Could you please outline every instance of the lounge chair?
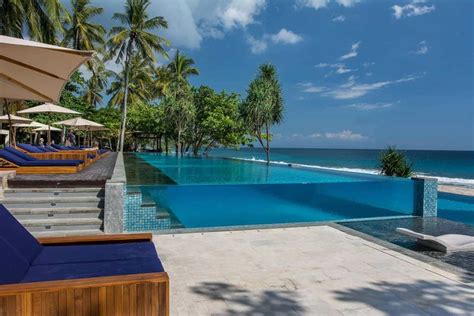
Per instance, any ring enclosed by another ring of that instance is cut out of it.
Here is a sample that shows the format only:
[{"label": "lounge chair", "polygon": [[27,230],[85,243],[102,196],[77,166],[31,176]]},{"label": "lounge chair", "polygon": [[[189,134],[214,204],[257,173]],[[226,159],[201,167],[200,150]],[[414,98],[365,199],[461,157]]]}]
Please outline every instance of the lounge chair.
[{"label": "lounge chair", "polygon": [[29,158],[21,157],[5,149],[0,149],[0,170],[15,170],[19,174],[51,174],[76,173],[82,169],[82,160],[42,160],[29,156]]},{"label": "lounge chair", "polygon": [[150,315],[169,315],[169,279],[158,257],[150,234],[84,236],[78,237],[55,237],[35,239],[0,203],[0,314],[5,315]]},{"label": "lounge chair", "polygon": [[105,153],[108,153],[108,151],[104,152],[104,151],[92,148],[83,147],[77,146],[64,146],[56,144],[52,144],[51,146],[56,149],[62,152],[68,152],[81,153],[86,152],[90,154],[96,155],[96,159],[103,157]]},{"label": "lounge chair", "polygon": [[420,244],[433,249],[444,252],[467,251],[474,251],[474,236],[463,235],[457,234],[448,234],[437,236],[429,235],[416,232],[408,229],[402,228],[396,228],[397,232],[404,235],[414,239]]},{"label": "lounge chair", "polygon": [[17,144],[17,150],[21,151],[35,158],[42,160],[82,160],[86,166],[90,165],[91,163],[95,161],[95,155],[84,152],[68,152],[58,151],[54,149],[51,149],[45,146],[45,147],[36,146],[28,144]]}]

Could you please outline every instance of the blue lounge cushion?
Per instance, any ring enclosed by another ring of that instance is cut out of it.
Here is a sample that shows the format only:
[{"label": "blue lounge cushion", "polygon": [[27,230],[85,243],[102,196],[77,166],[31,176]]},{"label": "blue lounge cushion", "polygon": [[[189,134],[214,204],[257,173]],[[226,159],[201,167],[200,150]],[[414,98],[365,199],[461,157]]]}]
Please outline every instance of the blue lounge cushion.
[{"label": "blue lounge cushion", "polygon": [[16,165],[21,166],[77,166],[83,162],[80,160],[42,160],[28,161],[4,149],[0,149],[0,157]]},{"label": "blue lounge cushion", "polygon": [[31,156],[15,148],[8,146],[7,145],[4,149],[9,152],[27,161],[34,161],[38,160],[38,159]]},{"label": "blue lounge cushion", "polygon": [[0,273],[0,284],[4,284],[17,283],[23,279],[30,267],[29,263],[27,262],[25,258],[2,237],[0,235],[0,252],[1,256]]},{"label": "blue lounge cushion", "polygon": [[49,145],[46,145],[42,148],[50,152],[57,152],[60,150],[53,148],[55,147],[53,147]]},{"label": "blue lounge cushion", "polygon": [[93,262],[45,265],[31,266],[27,273],[21,281],[21,283],[47,281],[86,278],[122,275],[132,274],[151,273],[164,272],[163,266],[158,258],[154,259],[146,258],[110,261]]},{"label": "blue lounge cushion", "polygon": [[41,146],[37,145],[35,146],[33,146],[42,152],[45,153],[50,152],[50,151]]},{"label": "blue lounge cushion", "polygon": [[[20,255],[30,264],[42,250],[43,246],[24,228],[4,206],[0,203],[0,236],[13,247],[17,250]],[[6,257],[0,251],[0,256],[2,259]]]},{"label": "blue lounge cushion", "polygon": [[56,144],[51,144],[52,147],[59,150],[70,150],[70,149],[64,146],[63,146]]},{"label": "blue lounge cushion", "polygon": [[87,245],[69,245],[65,246],[61,245],[55,246],[44,246],[41,252],[32,263],[33,266],[42,265],[92,262],[109,261],[143,258],[157,259],[156,251],[153,242],[134,242],[132,243],[91,244]]},{"label": "blue lounge cushion", "polygon": [[32,145],[28,144],[17,144],[17,148],[18,147],[22,149],[31,153],[42,153],[45,152],[36,147]]}]

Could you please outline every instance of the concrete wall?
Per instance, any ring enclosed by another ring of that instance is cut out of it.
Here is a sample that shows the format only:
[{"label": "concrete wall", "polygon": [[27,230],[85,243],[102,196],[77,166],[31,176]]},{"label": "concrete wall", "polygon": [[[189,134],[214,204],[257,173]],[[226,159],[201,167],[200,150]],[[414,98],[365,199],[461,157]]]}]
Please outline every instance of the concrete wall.
[{"label": "concrete wall", "polygon": [[124,196],[126,188],[126,176],[123,157],[123,153],[119,152],[117,158],[111,179],[106,182],[105,189],[104,216],[104,232],[108,234],[123,233],[123,231]]}]

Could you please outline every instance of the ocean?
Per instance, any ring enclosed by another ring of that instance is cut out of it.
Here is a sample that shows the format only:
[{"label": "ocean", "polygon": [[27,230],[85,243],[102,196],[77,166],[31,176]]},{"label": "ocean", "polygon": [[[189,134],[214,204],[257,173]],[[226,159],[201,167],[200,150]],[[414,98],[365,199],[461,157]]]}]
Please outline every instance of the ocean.
[{"label": "ocean", "polygon": [[[318,149],[296,148],[271,148],[270,158],[272,162],[279,163],[292,163],[335,170],[364,173],[379,174],[379,157],[382,150],[344,149]],[[413,163],[413,168],[416,175],[433,177],[437,178],[440,184],[446,184],[474,188],[474,151],[439,151],[417,150],[407,150],[403,151],[409,160]],[[222,157],[228,157],[253,160],[265,160],[265,152],[260,148],[242,148],[238,150],[226,149],[213,149],[210,153],[211,156]]]}]

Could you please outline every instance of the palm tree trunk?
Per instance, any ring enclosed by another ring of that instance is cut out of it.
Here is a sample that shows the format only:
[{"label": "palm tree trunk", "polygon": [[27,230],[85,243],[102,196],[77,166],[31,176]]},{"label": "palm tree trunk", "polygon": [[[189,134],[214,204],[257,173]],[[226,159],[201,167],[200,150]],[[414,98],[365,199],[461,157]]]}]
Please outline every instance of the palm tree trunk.
[{"label": "palm tree trunk", "polygon": [[13,140],[12,126],[10,114],[9,109],[8,99],[4,99],[4,103],[6,112],[8,118],[9,130],[8,141],[9,139],[9,146],[12,146]]},{"label": "palm tree trunk", "polygon": [[129,45],[127,49],[127,53],[125,61],[125,90],[124,97],[123,112],[121,128],[120,143],[120,152],[123,152],[125,139],[126,122],[127,118],[127,105],[128,93],[129,71],[129,63],[131,52],[131,45]]},{"label": "palm tree trunk", "polygon": [[267,165],[271,164],[270,163],[270,154],[269,137],[269,131],[268,122],[266,125],[266,148],[265,146],[266,155]]}]

